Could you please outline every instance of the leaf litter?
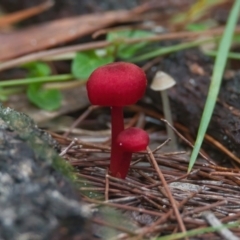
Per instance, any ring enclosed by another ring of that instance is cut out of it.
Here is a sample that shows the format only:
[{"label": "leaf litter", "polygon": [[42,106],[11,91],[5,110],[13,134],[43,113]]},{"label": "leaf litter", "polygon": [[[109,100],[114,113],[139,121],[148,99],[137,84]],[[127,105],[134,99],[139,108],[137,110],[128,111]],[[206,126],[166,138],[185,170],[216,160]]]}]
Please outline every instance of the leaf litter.
[{"label": "leaf litter", "polygon": [[[131,168],[126,180],[114,178],[107,174],[110,153],[109,142],[110,133],[108,129],[89,130],[76,128],[81,122],[90,121],[87,116],[98,109],[92,108],[87,113],[80,116],[77,123],[70,128],[68,134],[60,135],[51,131],[52,136],[62,145],[62,155],[76,170],[78,178],[77,183],[83,199],[92,207],[93,211],[104,207],[117,209],[134,223],[134,227],[127,224],[120,225],[111,219],[93,218],[95,224],[105,226],[109,229],[117,229],[117,234],[114,239],[136,239],[162,236],[174,233],[204,228],[210,225],[216,227],[222,224],[230,223],[238,220],[240,207],[239,202],[240,189],[239,168],[225,167],[220,167],[203,152],[191,172],[187,175],[187,170],[189,159],[189,150],[192,144],[181,133],[189,134],[189,130],[177,123],[176,127],[178,136],[185,145],[184,151],[166,153],[164,149],[167,142],[167,137],[163,135],[164,143],[156,146],[156,141],[152,142],[147,152],[134,154]],[[0,68],[5,69],[33,60],[41,59],[48,56],[75,51],[79,49],[89,50],[98,48],[98,42],[94,43],[80,44],[75,46],[46,50],[110,26],[118,22],[138,21],[145,16],[140,14],[146,10],[140,11],[118,11],[101,14],[100,18],[95,14],[55,21],[35,27],[0,35],[2,41],[1,60],[9,60],[4,68],[4,62],[0,64]],[[148,126],[146,118],[158,121],[163,117],[156,111],[146,107],[132,106],[129,111],[137,114],[128,119],[127,126],[138,124],[143,127],[152,136],[155,129]],[[43,120],[50,119],[63,114],[85,108],[89,102],[85,101],[74,104],[65,103],[63,110],[45,114]],[[230,239],[236,239],[240,237],[240,230],[236,227],[229,233],[218,231],[214,233],[208,232],[201,234],[200,239],[221,239],[226,236]],[[198,33],[177,32],[155,37],[148,37],[152,42],[161,39],[176,39],[187,38],[191,39],[199,37]],[[220,35],[224,29],[220,28],[214,30],[206,31],[206,35],[215,33]],[[98,25],[92,27],[91,23],[98,18]],[[66,132],[69,129],[60,129],[55,127],[55,131]],[[108,46],[109,42],[101,41],[100,46]],[[141,41],[139,39],[130,39],[128,43]],[[35,110],[34,116],[38,120],[38,112]],[[79,21],[85,23],[79,27]],[[155,166],[160,166],[161,173]],[[215,139],[208,139],[212,142],[216,142]],[[238,27],[235,32],[240,32]],[[34,35],[34,39],[28,37]],[[132,13],[136,14],[134,19]],[[20,41],[15,41],[16,37]]]}]

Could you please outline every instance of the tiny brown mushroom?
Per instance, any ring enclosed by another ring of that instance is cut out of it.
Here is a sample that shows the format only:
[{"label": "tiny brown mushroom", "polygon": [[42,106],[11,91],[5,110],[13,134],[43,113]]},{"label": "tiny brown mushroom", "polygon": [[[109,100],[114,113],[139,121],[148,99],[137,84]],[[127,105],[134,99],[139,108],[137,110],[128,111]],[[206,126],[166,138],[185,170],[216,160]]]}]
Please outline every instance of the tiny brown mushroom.
[{"label": "tiny brown mushroom", "polygon": [[[155,91],[159,91],[161,95],[163,107],[163,111],[165,119],[173,126],[173,122],[172,118],[171,109],[167,92],[167,88],[168,89],[172,87],[176,84],[175,80],[169,75],[164,72],[160,71],[158,71],[155,76],[150,87],[151,89]],[[175,134],[173,130],[168,126],[167,127],[167,133],[169,138],[171,139],[170,146],[172,150],[177,150],[177,142]]]}]

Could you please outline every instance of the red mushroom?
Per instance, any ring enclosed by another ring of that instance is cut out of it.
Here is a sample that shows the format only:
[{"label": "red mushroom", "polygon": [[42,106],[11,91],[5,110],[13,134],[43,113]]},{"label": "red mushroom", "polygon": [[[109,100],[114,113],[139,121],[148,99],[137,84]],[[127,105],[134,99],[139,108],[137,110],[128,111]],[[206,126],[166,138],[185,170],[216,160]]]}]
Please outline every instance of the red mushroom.
[{"label": "red mushroom", "polygon": [[121,163],[118,168],[118,173],[117,171],[116,177],[120,178],[125,179],[129,169],[132,156],[132,153],[141,151],[146,150],[147,147],[149,143],[149,137],[147,133],[143,130],[139,128],[133,127],[125,130],[121,132],[118,136],[116,141],[118,145],[122,152],[122,158]]},{"label": "red mushroom", "polygon": [[87,87],[88,95],[90,102],[94,105],[107,106],[111,106],[112,137],[112,145],[110,165],[110,175],[116,176],[118,169],[118,165],[120,161],[121,157],[121,151],[116,143],[116,139],[119,133],[124,130],[123,113],[123,106],[134,104],[144,95],[147,83],[146,75],[143,70],[134,64],[125,62],[117,62],[102,66],[98,68],[91,74],[87,83]]}]

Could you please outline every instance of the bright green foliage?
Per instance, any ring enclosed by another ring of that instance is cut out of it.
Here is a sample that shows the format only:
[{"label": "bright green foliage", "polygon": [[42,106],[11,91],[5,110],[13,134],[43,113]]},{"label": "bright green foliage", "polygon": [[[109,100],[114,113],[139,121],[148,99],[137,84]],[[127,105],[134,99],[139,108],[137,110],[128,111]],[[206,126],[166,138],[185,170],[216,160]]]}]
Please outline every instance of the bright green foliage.
[{"label": "bright green foliage", "polygon": [[240,42],[240,34],[235,34],[233,38],[233,43],[237,43],[238,45]]},{"label": "bright green foliage", "polygon": [[41,62],[29,62],[31,63],[27,63],[22,66],[24,68],[28,70],[28,77],[38,77],[49,76],[51,74],[51,70],[49,66],[45,63]]},{"label": "bright green foliage", "polygon": [[186,28],[187,30],[192,31],[203,31],[209,29],[209,25],[206,23],[191,23],[187,25]]},{"label": "bright green foliage", "polygon": [[3,102],[8,100],[8,97],[13,94],[18,93],[23,91],[23,88],[19,87],[15,87],[5,88],[0,87],[0,101],[4,101]]},{"label": "bright green foliage", "polygon": [[126,39],[138,39],[154,36],[154,34],[150,32],[142,30],[121,30],[123,31],[109,32],[107,36],[107,40],[113,43],[113,46],[109,47],[108,50],[109,52],[113,53],[118,57],[122,59],[127,59],[134,56],[137,52],[141,51],[150,42],[140,42],[132,44],[128,44],[124,43],[125,38]]},{"label": "bright green foliage", "polygon": [[27,91],[27,95],[30,101],[40,108],[45,110],[52,111],[58,109],[61,105],[61,101],[62,97],[60,91],[56,89],[50,89],[46,90],[41,88],[41,84],[35,83],[29,85]]},{"label": "bright green foliage", "polygon": [[77,78],[82,80],[86,80],[95,69],[106,64],[113,62],[113,60],[114,60],[112,56],[105,55],[101,56],[100,54],[98,55],[95,50],[87,50],[89,51],[80,52],[77,54],[72,63],[71,70],[73,75]]},{"label": "bright green foliage", "polygon": [[[43,89],[41,83],[32,83],[28,85],[27,92],[28,99],[34,104],[40,108],[48,111],[52,111],[58,109],[61,105],[61,101],[62,97],[60,91],[56,89]],[[31,62],[26,64],[22,66],[28,70],[28,76],[29,78],[36,77],[45,77],[50,75],[51,74],[51,70],[49,66],[45,63],[39,62]]]},{"label": "bright green foliage", "polygon": [[4,102],[5,101],[9,98],[8,97],[4,92],[4,88],[3,90],[0,86],[0,101]]}]

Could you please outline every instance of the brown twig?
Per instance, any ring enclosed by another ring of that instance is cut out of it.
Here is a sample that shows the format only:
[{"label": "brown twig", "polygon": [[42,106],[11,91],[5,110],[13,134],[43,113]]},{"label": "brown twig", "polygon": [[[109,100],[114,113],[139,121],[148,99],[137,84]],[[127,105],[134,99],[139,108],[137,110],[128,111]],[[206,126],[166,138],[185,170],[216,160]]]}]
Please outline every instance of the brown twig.
[{"label": "brown twig", "polygon": [[173,210],[175,214],[180,228],[183,233],[187,232],[186,231],[186,229],[181,218],[177,205],[173,197],[172,196],[171,192],[163,175],[160,168],[159,167],[152,152],[148,146],[147,150],[152,163],[162,183],[164,188],[166,191],[170,202],[171,202]]},{"label": "brown twig", "polygon": [[[165,119],[160,119],[167,124],[181,139],[191,147],[193,148],[195,146],[190,142],[181,134]],[[217,164],[215,163],[207,157],[200,151],[199,154],[200,155],[209,163],[215,165]]]},{"label": "brown twig", "polygon": [[89,106],[85,112],[81,114],[77,120],[69,127],[68,131],[66,131],[63,135],[63,137],[68,137],[69,133],[70,134],[72,130],[73,129],[81,123],[94,109],[98,108],[98,106]]},{"label": "brown twig", "polygon": [[1,17],[0,22],[0,27],[2,27],[19,22],[23,20],[31,17],[49,9],[50,8],[54,5],[54,1],[50,0],[49,0],[45,2],[38,5],[39,6],[32,7],[28,9],[23,10],[9,14],[5,16]]},{"label": "brown twig", "polygon": [[[0,70],[3,70],[11,68],[15,66],[17,66],[27,62],[38,60],[43,60],[52,56],[60,55],[73,52],[82,51],[93,49],[103,48],[108,46],[112,44],[111,42],[105,41],[97,41],[99,42],[94,42],[82,44],[80,44],[73,46],[64,47],[57,49],[47,50],[34,53],[28,55],[4,62],[0,64]],[[212,36],[221,35],[224,29],[222,28],[218,28],[216,29],[212,29],[207,31],[191,32],[184,32],[170,33],[162,35],[158,35],[144,38],[126,39],[122,42],[128,44],[133,44],[144,41],[157,41],[177,39],[191,39],[196,38],[200,36]],[[236,27],[235,33],[239,33],[240,31],[240,27]]]},{"label": "brown twig", "polygon": [[108,201],[109,197],[109,182],[108,173],[108,169],[106,170],[105,181],[105,201]]}]

